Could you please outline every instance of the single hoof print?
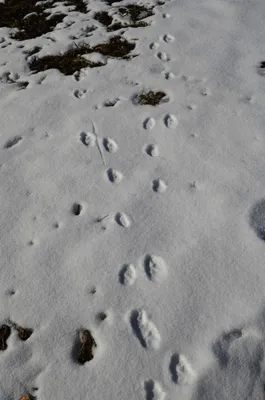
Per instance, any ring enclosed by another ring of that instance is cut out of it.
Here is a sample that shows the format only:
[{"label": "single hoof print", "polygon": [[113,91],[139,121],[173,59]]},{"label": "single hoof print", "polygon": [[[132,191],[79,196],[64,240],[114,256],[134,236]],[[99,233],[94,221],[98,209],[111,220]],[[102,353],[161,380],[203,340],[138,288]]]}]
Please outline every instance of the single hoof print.
[{"label": "single hoof print", "polygon": [[179,122],[176,116],[171,114],[167,114],[164,119],[165,125],[168,129],[174,129],[178,126]]},{"label": "single hoof print", "polygon": [[154,323],[149,319],[145,310],[140,309],[136,310],[132,310],[130,320],[133,332],[140,342],[142,346],[147,349],[151,349],[156,350],[160,347],[161,339],[160,333]]},{"label": "single hoof print", "polygon": [[163,390],[160,384],[160,383],[157,382],[153,380],[149,380],[144,382],[145,396],[145,400],[164,400],[166,396],[166,394]]},{"label": "single hoof print", "polygon": [[170,72],[165,72],[165,74],[164,75],[166,80],[171,80],[175,78],[175,77],[174,73]]},{"label": "single hoof print", "polygon": [[254,231],[259,239],[265,241],[265,199],[261,199],[263,200],[258,201],[252,208],[250,212],[249,222],[251,227]]},{"label": "single hoof print", "polygon": [[75,90],[74,92],[74,96],[79,99],[81,99],[85,98],[87,91],[88,90],[84,89],[82,90]]},{"label": "single hoof print", "polygon": [[163,38],[163,40],[167,43],[171,43],[175,41],[175,37],[169,34],[165,34]]},{"label": "single hoof print", "polygon": [[7,141],[4,146],[5,149],[8,149],[16,145],[23,140],[23,137],[18,135],[16,136],[15,136]]},{"label": "single hoof print", "polygon": [[183,385],[191,385],[196,379],[196,374],[195,372],[188,361],[184,355],[178,354],[174,354],[171,359],[170,366],[170,370],[172,379],[176,384]]},{"label": "single hoof print", "polygon": [[135,266],[133,264],[129,264],[124,266],[123,267],[119,274],[119,280],[122,285],[129,286],[133,285],[136,279],[137,275]]},{"label": "single hoof print", "polygon": [[166,278],[168,274],[168,268],[163,258],[159,257],[159,256],[147,254],[144,260],[144,266],[146,274],[149,280],[153,281],[154,282],[160,282]]},{"label": "single hoof print", "polygon": [[88,147],[94,147],[96,143],[96,136],[94,134],[90,133],[82,132],[80,135],[80,139],[83,144]]},{"label": "single hoof print", "polygon": [[123,177],[122,173],[118,171],[111,168],[107,170],[107,177],[110,182],[114,184],[118,184],[122,181]]},{"label": "single hoof print", "polygon": [[104,138],[103,141],[103,145],[106,151],[110,153],[116,153],[118,150],[118,146],[114,139],[110,138]]},{"label": "single hoof print", "polygon": [[152,182],[152,187],[153,191],[160,194],[165,192],[167,189],[167,185],[164,181],[160,179],[157,179]]},{"label": "single hoof print", "polygon": [[204,90],[203,88],[201,92],[202,96],[208,96],[212,93],[211,92],[209,88],[204,88]]},{"label": "single hoof print", "polygon": [[157,145],[151,144],[147,146],[145,150],[146,154],[147,154],[152,157],[156,157],[159,156],[159,150]]},{"label": "single hoof print", "polygon": [[75,216],[79,216],[81,214],[82,210],[82,208],[83,208],[81,204],[77,203],[74,203],[72,207],[72,212]]},{"label": "single hoof print", "polygon": [[104,312],[99,312],[96,317],[97,320],[101,322],[105,321],[107,318],[107,314]]},{"label": "single hoof print", "polygon": [[7,341],[9,337],[11,334],[11,328],[7,325],[2,325],[0,328],[0,351],[3,351],[7,349],[8,345],[7,346]]},{"label": "single hoof print", "polygon": [[158,52],[157,55],[158,58],[163,61],[170,61],[170,56],[165,52]]},{"label": "single hoof print", "polygon": [[146,118],[143,124],[144,129],[148,130],[152,130],[155,126],[156,122],[154,118],[150,117]]},{"label": "single hoof print", "polygon": [[94,338],[89,330],[85,330],[82,332],[81,339],[81,345],[78,354],[78,360],[81,364],[85,364],[87,362],[91,361],[94,357],[95,350],[97,346],[97,345]]},{"label": "single hoof print", "polygon": [[159,48],[159,43],[155,42],[152,42],[149,47],[151,48],[149,49],[156,50]]},{"label": "single hoof print", "polygon": [[131,225],[131,221],[129,217],[124,213],[117,213],[115,217],[115,221],[121,226],[125,228],[129,228]]}]

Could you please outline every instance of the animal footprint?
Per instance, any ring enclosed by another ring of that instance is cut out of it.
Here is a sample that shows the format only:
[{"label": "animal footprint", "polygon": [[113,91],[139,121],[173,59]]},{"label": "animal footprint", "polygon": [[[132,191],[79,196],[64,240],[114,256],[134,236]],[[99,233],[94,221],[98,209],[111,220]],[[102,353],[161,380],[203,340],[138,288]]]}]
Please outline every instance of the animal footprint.
[{"label": "animal footprint", "polygon": [[170,80],[175,78],[175,77],[174,73],[170,72],[166,72],[164,73],[165,79]]},{"label": "animal footprint", "polygon": [[165,52],[158,52],[157,55],[158,58],[163,61],[170,61],[170,56]]},{"label": "animal footprint", "polygon": [[146,255],[145,259],[144,260],[144,266],[147,277],[152,281],[157,282],[163,280],[167,277],[168,270],[167,266],[165,262],[161,257],[154,255]]},{"label": "animal footprint", "polygon": [[115,216],[115,221],[121,226],[125,228],[126,228],[130,227],[131,223],[131,221],[129,217],[124,213],[117,213]]},{"label": "animal footprint", "polygon": [[222,334],[219,338],[213,345],[212,349],[220,364],[224,366],[228,365],[229,357],[229,348],[233,341],[242,337],[243,334],[241,329],[234,329],[234,330]]},{"label": "animal footprint", "polygon": [[176,128],[177,127],[179,122],[178,121],[177,117],[176,116],[171,114],[167,114],[164,119],[165,124],[167,128],[172,129]]},{"label": "animal footprint", "polygon": [[160,179],[157,179],[153,181],[152,184],[153,191],[162,194],[160,193],[164,193],[167,189],[167,185],[164,181]]},{"label": "animal footprint", "polygon": [[148,400],[164,400],[166,396],[166,394],[159,383],[153,380],[149,380],[144,382],[145,395],[145,399]]},{"label": "animal footprint", "polygon": [[122,181],[123,177],[122,173],[118,171],[111,168],[107,170],[107,176],[110,182],[115,184],[119,184]]},{"label": "animal footprint", "polygon": [[151,144],[147,146],[145,150],[146,154],[147,154],[152,157],[156,157],[159,156],[159,150],[157,145]]},{"label": "animal footprint", "polygon": [[79,99],[81,99],[85,98],[87,91],[86,89],[81,89],[79,90],[75,90],[74,92],[74,96]]},{"label": "animal footprint", "polygon": [[14,136],[14,137],[10,139],[5,143],[4,148],[7,149],[12,147],[16,145],[20,142],[22,141],[23,137],[21,136]]},{"label": "animal footprint", "polygon": [[155,42],[152,42],[149,47],[151,48],[149,49],[157,50],[159,47],[159,43]]},{"label": "animal footprint", "polygon": [[143,347],[147,349],[158,349],[160,345],[161,339],[159,331],[155,325],[152,321],[148,319],[147,313],[143,310],[139,309],[140,310],[132,310],[130,320],[132,329],[135,335],[138,339]]},{"label": "animal footprint", "polygon": [[137,275],[135,267],[133,264],[127,264],[129,265],[125,265],[121,270],[119,274],[119,279],[121,284],[131,286],[135,282]]},{"label": "animal footprint", "polygon": [[82,132],[80,135],[80,139],[83,144],[88,147],[94,147],[96,143],[96,136],[94,134],[90,133]]},{"label": "animal footprint", "polygon": [[118,145],[117,144],[113,139],[109,138],[104,138],[103,141],[103,145],[106,151],[110,153],[116,153],[118,149]]},{"label": "animal footprint", "polygon": [[188,385],[193,383],[196,378],[196,374],[194,370],[192,368],[185,356],[180,354],[174,354],[171,359],[170,366],[170,370],[172,379],[176,384],[183,385]]},{"label": "animal footprint", "polygon": [[143,124],[144,129],[148,130],[152,130],[154,127],[156,123],[155,119],[151,117],[149,117],[146,119],[145,120]]},{"label": "animal footprint", "polygon": [[201,92],[202,95],[205,96],[209,96],[211,93],[209,88],[204,88]]},{"label": "animal footprint", "polygon": [[174,42],[175,39],[174,36],[173,36],[169,34],[165,34],[163,38],[163,39],[166,43],[170,43]]}]

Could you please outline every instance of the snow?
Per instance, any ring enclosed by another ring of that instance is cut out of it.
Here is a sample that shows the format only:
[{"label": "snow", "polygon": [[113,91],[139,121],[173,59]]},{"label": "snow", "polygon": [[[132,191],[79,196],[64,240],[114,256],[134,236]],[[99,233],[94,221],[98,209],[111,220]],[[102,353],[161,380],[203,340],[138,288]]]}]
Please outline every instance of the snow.
[{"label": "snow", "polygon": [[[264,1],[257,0],[167,0],[156,8],[149,27],[123,29],[125,39],[135,40],[137,57],[130,60],[104,59],[105,66],[82,70],[72,76],[65,76],[55,69],[34,74],[29,71],[25,51],[40,46],[38,57],[64,52],[74,42],[100,43],[113,35],[91,17],[95,11],[108,9],[107,3],[90,0],[88,15],[72,11],[54,31],[35,39],[18,42],[10,38],[10,28],[0,28],[0,84],[1,140],[0,182],[1,192],[1,260],[0,305],[1,326],[9,320],[35,331],[27,341],[20,341],[14,329],[7,341],[8,348],[0,353],[0,400],[18,399],[28,392],[42,400],[54,399],[177,400],[262,400],[265,377],[265,271],[264,267],[265,209],[264,177],[265,163],[264,69],[258,66],[264,58]],[[75,362],[81,330],[89,329],[98,344],[94,359],[84,365]],[[132,104],[132,98],[146,88],[165,92],[171,101],[155,106]],[[99,322],[96,316],[103,311],[108,317]],[[30,82],[25,89],[20,89],[19,82]],[[66,10],[59,4],[55,10]]]}]

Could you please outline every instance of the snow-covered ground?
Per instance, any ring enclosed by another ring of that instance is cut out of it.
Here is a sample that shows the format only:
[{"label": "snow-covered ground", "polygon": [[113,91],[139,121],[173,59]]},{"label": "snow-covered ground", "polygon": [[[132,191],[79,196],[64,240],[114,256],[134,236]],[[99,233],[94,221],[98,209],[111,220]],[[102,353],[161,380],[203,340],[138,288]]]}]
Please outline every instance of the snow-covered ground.
[{"label": "snow-covered ground", "polygon": [[[39,46],[37,57],[65,52],[75,39],[77,46],[83,41],[94,46],[121,32],[107,32],[104,26],[92,18],[94,11],[106,10],[112,14],[117,6],[90,0],[87,15],[73,11],[50,33],[34,39],[19,41],[10,38],[11,28],[0,28],[0,78],[1,146],[0,151],[1,231],[0,323],[12,326],[6,349],[0,352],[0,400],[15,400],[28,393],[40,400],[107,400],[237,400],[264,400],[265,366],[265,173],[265,79],[258,67],[265,57],[265,6],[263,0],[165,0],[165,4],[155,5],[154,15],[147,19],[151,26],[123,29],[123,37],[136,44],[132,60],[112,59],[94,52],[88,56],[107,64],[103,67],[83,69],[79,74],[66,76],[54,69],[36,73],[30,71],[26,51]],[[78,362],[77,355],[83,330],[89,330],[95,339],[94,358],[83,365]],[[156,106],[134,104],[135,95],[148,90],[165,92],[169,100]],[[14,324],[34,330],[28,341],[19,340]],[[20,87],[19,82],[29,82],[26,88]],[[66,7],[58,4],[58,11]],[[118,6],[130,3],[124,0]]]}]

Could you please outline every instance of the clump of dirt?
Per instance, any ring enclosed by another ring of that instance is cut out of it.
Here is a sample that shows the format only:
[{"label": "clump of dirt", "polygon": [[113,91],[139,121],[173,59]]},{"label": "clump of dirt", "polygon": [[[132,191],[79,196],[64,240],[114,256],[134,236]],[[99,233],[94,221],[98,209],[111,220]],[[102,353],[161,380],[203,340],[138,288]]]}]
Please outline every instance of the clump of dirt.
[{"label": "clump of dirt", "polygon": [[25,341],[29,339],[33,333],[34,332],[33,329],[28,328],[24,328],[15,324],[15,326],[14,326],[18,333],[18,337],[23,341]]},{"label": "clump of dirt", "polygon": [[134,104],[143,105],[147,105],[156,106],[162,103],[168,102],[170,100],[169,99],[165,93],[161,91],[157,91],[157,92],[152,91],[144,92],[144,91],[139,94],[134,95],[132,100]]},{"label": "clump of dirt", "polygon": [[91,361],[94,357],[94,352],[97,345],[94,338],[89,330],[85,330],[82,332],[81,341],[81,345],[78,354],[78,360],[81,364],[85,364],[87,362]]},{"label": "clump of dirt", "polygon": [[29,64],[30,71],[39,72],[54,68],[66,75],[71,75],[83,68],[92,68],[104,66],[105,64],[101,62],[95,62],[85,59],[82,55],[97,52],[105,56],[116,58],[121,58],[126,59],[125,57],[135,48],[135,44],[128,41],[118,36],[109,39],[109,41],[97,45],[93,47],[85,44],[69,50],[63,54],[57,55],[51,55],[33,59]]},{"label": "clump of dirt", "polygon": [[7,325],[2,325],[0,328],[0,351],[2,351],[6,350],[8,346],[7,344],[7,340],[9,337],[11,333],[11,328]]},{"label": "clump of dirt", "polygon": [[[46,11],[47,8],[51,8],[56,4],[56,0],[50,0],[47,2],[38,2],[38,0],[7,0],[0,4],[0,27],[14,28],[18,30],[11,35],[13,39],[20,40],[32,39],[40,36],[53,30],[58,23],[62,22],[62,21],[66,15],[62,13],[56,13],[52,15],[51,13]],[[74,9],[83,13],[87,12],[86,3],[82,0],[66,0],[65,5],[74,7]]]},{"label": "clump of dirt", "polygon": [[24,395],[19,399],[22,400],[36,400],[36,397],[35,397],[30,394],[26,394]]}]

